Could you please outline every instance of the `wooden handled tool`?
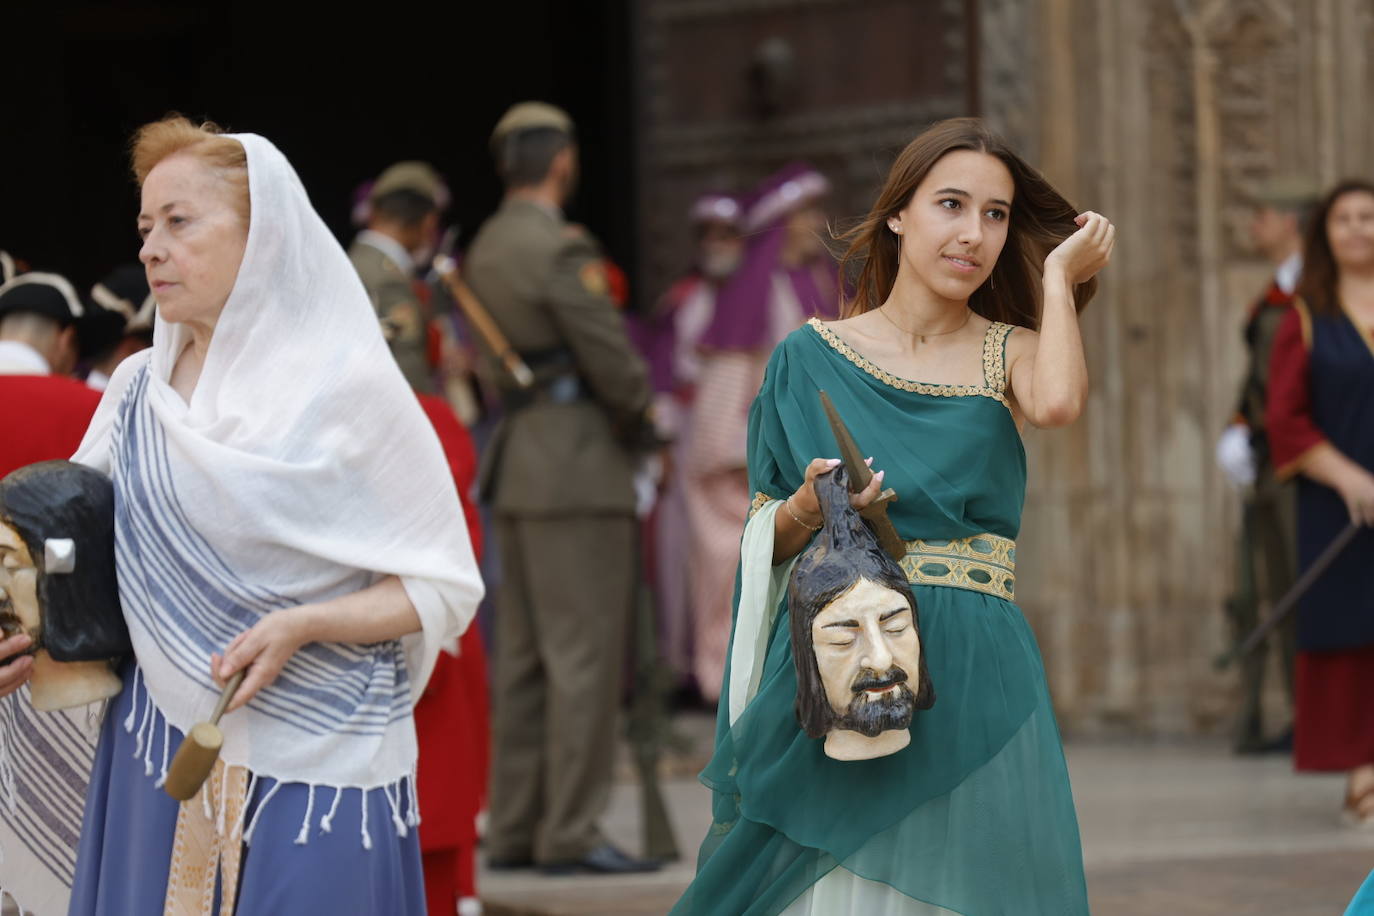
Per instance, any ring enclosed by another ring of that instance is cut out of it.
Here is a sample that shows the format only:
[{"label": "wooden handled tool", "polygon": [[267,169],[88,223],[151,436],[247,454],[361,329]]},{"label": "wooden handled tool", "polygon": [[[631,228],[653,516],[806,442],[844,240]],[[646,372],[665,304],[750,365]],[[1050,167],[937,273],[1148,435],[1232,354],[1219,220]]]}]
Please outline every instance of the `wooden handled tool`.
[{"label": "wooden handled tool", "polygon": [[222,748],[223,736],[218,723],[232,697],[243,682],[245,670],[240,670],[231,677],[225,686],[209,721],[196,724],[185,737],[170,765],[164,787],[168,794],[179,801],[186,801],[194,797],[210,774]]},{"label": "wooden handled tool", "polygon": [[510,344],[485,307],[481,304],[461,277],[455,259],[446,255],[437,255],[433,262],[434,269],[442,280],[472,326],[521,389],[528,389],[535,383],[532,371]]}]

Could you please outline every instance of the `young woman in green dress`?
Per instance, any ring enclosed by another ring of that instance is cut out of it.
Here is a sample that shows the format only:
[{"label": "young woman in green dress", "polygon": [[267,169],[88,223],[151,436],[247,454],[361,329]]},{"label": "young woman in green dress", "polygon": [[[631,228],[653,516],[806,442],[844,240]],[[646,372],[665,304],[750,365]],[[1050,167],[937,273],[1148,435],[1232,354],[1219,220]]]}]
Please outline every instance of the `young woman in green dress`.
[{"label": "young woman in green dress", "polygon": [[[955,119],[932,126],[900,153],[869,216],[844,237],[855,284],[839,322],[809,321],[776,348],[749,420],[749,467],[755,508],[742,542],[734,626],[719,714],[715,754],[701,778],[714,791],[713,825],[702,845],[696,878],[673,912],[681,914],[1075,915],[1088,913],[1076,816],[1038,647],[1014,599],[1015,549],[1027,473],[1019,428],[1063,426],[1078,418],[1087,400],[1088,380],[1077,315],[1096,290],[1094,277],[1110,258],[1116,230],[1101,214],[1077,212],[1040,176],[976,119]],[[925,655],[938,700],[913,720],[910,745],[895,754],[864,761],[834,761],[798,726],[785,588],[792,564],[821,522],[812,481],[836,464],[836,448],[817,391],[825,390],[879,473],[852,502],[863,507],[887,486],[899,494],[887,513],[908,546],[902,563],[919,604]]]}]

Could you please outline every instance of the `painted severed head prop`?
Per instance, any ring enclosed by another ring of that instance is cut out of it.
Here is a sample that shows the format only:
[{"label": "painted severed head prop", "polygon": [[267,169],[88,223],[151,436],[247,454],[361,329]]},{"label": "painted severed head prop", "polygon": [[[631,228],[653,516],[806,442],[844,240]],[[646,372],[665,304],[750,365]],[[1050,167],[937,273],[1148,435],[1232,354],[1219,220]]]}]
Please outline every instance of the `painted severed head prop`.
[{"label": "painted severed head prop", "polygon": [[876,537],[849,503],[849,487],[843,466],[817,478],[814,485],[823,516],[823,528],[796,563],[789,584],[791,639],[797,679],[796,717],[809,737],[826,738],[825,754],[839,760],[868,759],[894,753],[910,743],[909,727],[916,711],[930,708],[936,699],[923,656],[916,602],[901,567],[880,548]]},{"label": "painted severed head prop", "polygon": [[6,637],[25,631],[33,640],[34,667],[31,685],[34,706],[39,709],[58,709],[103,699],[118,692],[120,684],[110,663],[132,649],[119,601],[114,559],[114,498],[111,480],[99,471],[65,461],[49,461],[22,467],[0,480],[0,629]]}]

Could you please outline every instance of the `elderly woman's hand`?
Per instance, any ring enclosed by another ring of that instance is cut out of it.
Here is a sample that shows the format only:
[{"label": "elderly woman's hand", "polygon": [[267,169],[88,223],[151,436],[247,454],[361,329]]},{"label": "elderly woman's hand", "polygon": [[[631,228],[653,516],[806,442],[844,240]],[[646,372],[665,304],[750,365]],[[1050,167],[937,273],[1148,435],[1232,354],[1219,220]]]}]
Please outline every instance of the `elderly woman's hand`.
[{"label": "elderly woman's hand", "polygon": [[258,691],[274,682],[284,666],[301,645],[308,641],[304,610],[307,605],[272,611],[252,627],[235,637],[221,657],[217,652],[211,656],[211,675],[221,687],[237,671],[247,668],[243,681],[225,711],[232,711],[248,703]]},{"label": "elderly woman's hand", "polygon": [[368,644],[386,641],[421,631],[421,620],[400,579],[392,574],[359,591],[326,600],[273,611],[230,643],[223,656],[214,653],[211,658],[211,675],[221,686],[238,670],[247,668],[244,680],[226,710],[233,710],[249,702],[258,691],[272,683],[297,649],[309,642],[336,642]]},{"label": "elderly woman's hand", "polygon": [[0,641],[0,659],[8,659],[7,663],[0,666],[0,697],[6,696],[16,690],[30,678],[33,668],[33,657],[29,655],[20,655],[16,657],[16,653],[23,652],[32,645],[32,638],[24,633],[19,633]]}]

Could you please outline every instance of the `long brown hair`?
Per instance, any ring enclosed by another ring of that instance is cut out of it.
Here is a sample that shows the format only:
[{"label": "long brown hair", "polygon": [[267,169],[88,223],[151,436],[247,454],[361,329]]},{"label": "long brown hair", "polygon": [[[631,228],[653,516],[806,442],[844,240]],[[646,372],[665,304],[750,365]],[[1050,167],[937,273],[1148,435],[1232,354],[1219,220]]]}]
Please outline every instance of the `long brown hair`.
[{"label": "long brown hair", "polygon": [[1374,195],[1374,184],[1364,179],[1351,178],[1341,181],[1324,197],[1309,217],[1305,235],[1302,273],[1296,292],[1314,313],[1329,315],[1339,315],[1341,311],[1337,295],[1339,271],[1335,261],[1327,231],[1327,222],[1330,212],[1339,198],[1347,194],[1360,192]]},{"label": "long brown hair", "polygon": [[[1008,168],[1015,186],[1006,242],[989,279],[970,296],[969,307],[984,318],[1036,329],[1039,325],[1044,257],[1078,229],[1075,208],[978,118],[953,118],[936,123],[912,140],[895,160],[875,204],[865,218],[836,238],[848,246],[841,258],[841,272],[853,285],[853,294],[847,297],[841,310],[843,318],[878,308],[890,295],[899,267],[899,237],[888,230],[887,221],[904,209],[936,161],[955,150],[969,150],[993,155]],[[1095,277],[1074,288],[1075,305],[1080,312],[1097,291]]]}]

